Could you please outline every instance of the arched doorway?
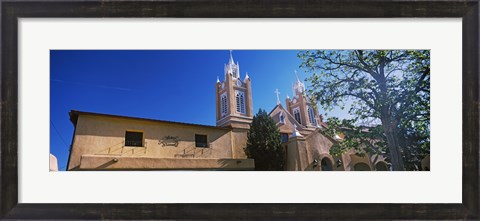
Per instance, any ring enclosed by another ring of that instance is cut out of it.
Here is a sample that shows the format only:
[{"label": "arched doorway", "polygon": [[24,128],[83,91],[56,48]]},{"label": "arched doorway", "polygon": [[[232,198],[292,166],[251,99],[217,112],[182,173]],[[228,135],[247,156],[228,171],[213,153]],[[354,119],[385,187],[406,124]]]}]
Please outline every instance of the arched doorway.
[{"label": "arched doorway", "polygon": [[354,171],[370,171],[370,167],[365,163],[360,163],[362,162],[355,164],[354,167]]},{"label": "arched doorway", "polygon": [[387,164],[384,162],[378,162],[375,166],[375,170],[378,171],[389,171]]},{"label": "arched doorway", "polygon": [[333,169],[332,163],[331,163],[330,159],[327,158],[327,157],[323,157],[325,158],[322,158],[321,163],[321,170],[324,171],[332,171]]}]

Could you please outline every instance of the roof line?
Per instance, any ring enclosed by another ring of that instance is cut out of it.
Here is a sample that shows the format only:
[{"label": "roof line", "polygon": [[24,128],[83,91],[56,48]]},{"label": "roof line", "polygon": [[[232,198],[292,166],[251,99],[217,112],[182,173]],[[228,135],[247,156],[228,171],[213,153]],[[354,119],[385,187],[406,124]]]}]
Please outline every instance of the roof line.
[{"label": "roof line", "polygon": [[76,124],[77,119],[80,114],[86,115],[90,115],[108,117],[122,118],[127,119],[140,120],[157,122],[164,123],[178,124],[182,125],[191,126],[195,126],[206,127],[214,129],[228,130],[229,128],[220,127],[209,125],[197,124],[180,122],[163,120],[154,119],[137,117],[125,116],[108,114],[100,113],[88,112],[75,110],[71,110],[69,114],[70,115],[70,119],[72,123]]},{"label": "roof line", "polygon": [[291,115],[281,104],[277,104],[270,112],[268,115],[270,116],[276,108],[280,108],[285,111],[288,117],[291,118],[296,125],[299,126],[300,129],[305,129],[306,127],[298,122],[294,117],[294,116]]}]

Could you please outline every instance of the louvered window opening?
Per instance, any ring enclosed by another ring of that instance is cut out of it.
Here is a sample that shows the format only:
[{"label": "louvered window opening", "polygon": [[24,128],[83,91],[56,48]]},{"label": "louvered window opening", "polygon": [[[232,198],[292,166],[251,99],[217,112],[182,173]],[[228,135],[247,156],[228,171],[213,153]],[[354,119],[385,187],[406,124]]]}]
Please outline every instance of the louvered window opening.
[{"label": "louvered window opening", "polygon": [[228,110],[227,107],[227,98],[226,94],[223,94],[221,97],[221,112],[222,116],[226,115]]},{"label": "louvered window opening", "polygon": [[316,125],[316,121],[314,117],[314,112],[313,107],[312,109],[309,105],[308,109],[309,119],[311,124]]},{"label": "louvered window opening", "polygon": [[236,94],[236,111],[239,113],[245,113],[245,104],[244,93],[242,92],[237,91]]}]

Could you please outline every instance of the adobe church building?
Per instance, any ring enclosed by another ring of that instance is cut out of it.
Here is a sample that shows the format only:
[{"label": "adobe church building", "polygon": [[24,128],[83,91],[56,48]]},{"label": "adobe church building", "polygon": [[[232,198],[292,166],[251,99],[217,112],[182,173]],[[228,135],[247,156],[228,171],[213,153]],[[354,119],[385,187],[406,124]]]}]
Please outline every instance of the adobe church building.
[{"label": "adobe church building", "polygon": [[[247,140],[247,133],[254,115],[252,105],[251,80],[247,73],[241,80],[239,64],[231,56],[224,68],[225,77],[223,81],[217,80],[216,87],[216,126],[194,124],[87,112],[72,110],[69,114],[74,130],[67,170],[229,170],[254,170],[255,164],[254,159],[248,159],[244,152]],[[294,96],[286,99],[286,107],[282,106],[277,95],[277,104],[270,113],[270,117],[275,121],[280,131],[286,154],[285,170],[294,171],[341,171],[364,170],[390,170],[382,156],[357,156],[353,151],[338,157],[330,156],[329,151],[333,144],[342,141],[340,137],[328,137],[324,132],[326,125],[316,109],[316,103],[310,103],[305,94],[304,84],[298,78],[293,87]]]}]

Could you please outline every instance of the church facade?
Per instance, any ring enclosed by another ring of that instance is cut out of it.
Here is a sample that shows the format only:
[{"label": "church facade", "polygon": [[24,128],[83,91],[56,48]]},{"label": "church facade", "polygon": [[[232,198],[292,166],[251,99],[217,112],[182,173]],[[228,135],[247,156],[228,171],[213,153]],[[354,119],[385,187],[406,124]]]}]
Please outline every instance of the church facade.
[{"label": "church facade", "polygon": [[[70,120],[74,126],[74,131],[68,163],[67,170],[229,170],[255,170],[255,160],[247,158],[244,152],[247,140],[247,135],[253,116],[251,80],[247,73],[242,80],[239,67],[230,53],[230,59],[224,67],[224,80],[217,79],[215,86],[216,108],[216,126],[194,124],[88,112],[73,110],[69,112]],[[317,104],[309,100],[305,94],[305,86],[298,78],[293,87],[293,98],[287,97],[285,108],[279,99],[269,115],[275,122],[280,131],[285,153],[286,164],[284,169],[290,171],[317,171],[390,170],[383,156],[357,156],[353,151],[337,156],[330,155],[329,150],[336,142],[342,142],[340,137],[329,137],[324,132],[327,126],[317,111]]]}]

